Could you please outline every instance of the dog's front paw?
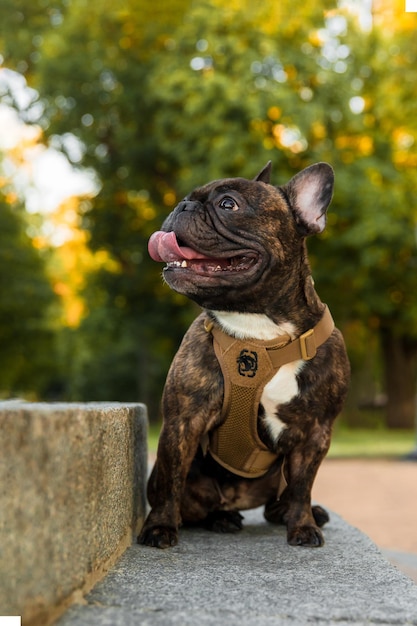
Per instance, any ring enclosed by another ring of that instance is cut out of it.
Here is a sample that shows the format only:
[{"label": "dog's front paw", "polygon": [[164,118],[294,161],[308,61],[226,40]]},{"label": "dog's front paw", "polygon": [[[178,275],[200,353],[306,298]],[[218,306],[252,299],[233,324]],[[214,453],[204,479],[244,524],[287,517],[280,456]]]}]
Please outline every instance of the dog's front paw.
[{"label": "dog's front paw", "polygon": [[289,545],[294,546],[319,547],[324,546],[324,539],[321,531],[316,525],[301,525],[288,530],[287,539]]},{"label": "dog's front paw", "polygon": [[154,527],[148,528],[144,527],[141,533],[138,537],[138,543],[152,547],[155,547],[163,549],[175,546],[178,542],[178,532],[175,528],[164,527]]}]

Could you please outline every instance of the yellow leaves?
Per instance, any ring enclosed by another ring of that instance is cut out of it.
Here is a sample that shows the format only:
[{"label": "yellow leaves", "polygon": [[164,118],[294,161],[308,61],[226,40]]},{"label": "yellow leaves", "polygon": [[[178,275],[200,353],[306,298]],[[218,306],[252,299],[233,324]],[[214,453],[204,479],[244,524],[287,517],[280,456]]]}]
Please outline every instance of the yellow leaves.
[{"label": "yellow leaves", "polygon": [[311,132],[314,138],[317,139],[322,139],[326,138],[327,134],[325,126],[320,122],[318,121],[314,121],[311,127]]},{"label": "yellow leaves", "polygon": [[309,32],[308,41],[313,47],[319,48],[322,44],[323,42],[322,38],[317,30]]},{"label": "yellow leaves", "polygon": [[281,108],[277,107],[278,106],[273,106],[268,109],[267,114],[269,119],[273,121],[277,121],[281,116],[282,112]]},{"label": "yellow leaves", "polygon": [[277,124],[271,123],[280,119],[282,111],[279,107],[273,106],[267,110],[268,121],[256,119],[251,121],[251,129],[263,136],[262,141],[263,145],[266,150],[274,150],[272,149],[286,150],[294,155],[303,152],[307,149],[308,145],[307,141],[297,126],[289,126],[282,123]]},{"label": "yellow leaves", "polygon": [[297,127],[290,127],[283,124],[275,124],[272,128],[272,137],[276,147],[281,149],[285,148],[294,154],[297,154],[307,149],[307,142]]},{"label": "yellow leaves", "polygon": [[285,126],[282,124],[277,124],[273,126],[272,130],[272,134],[275,139],[279,142],[281,138],[283,133],[285,130]]},{"label": "yellow leaves", "polygon": [[120,273],[121,270],[119,262],[109,255],[109,253],[105,250],[99,250],[94,253],[89,252],[91,261],[90,267],[88,269],[89,272],[93,272],[101,269],[105,269],[111,273]]},{"label": "yellow leaves", "polygon": [[175,205],[176,201],[176,196],[174,192],[173,191],[169,191],[164,194],[163,199],[164,204],[168,207],[172,207]]},{"label": "yellow leaves", "polygon": [[393,157],[393,161],[396,166],[400,169],[404,169],[405,168],[409,169],[417,167],[417,153],[410,153],[404,150],[400,151],[394,152]]},{"label": "yellow leaves", "polygon": [[374,141],[371,136],[363,135],[343,135],[336,138],[335,143],[336,148],[341,151],[341,158],[345,163],[352,162],[356,158],[370,156],[374,151]]},{"label": "yellow leaves", "polygon": [[[228,0],[227,5],[227,9],[228,9],[233,12],[237,12],[243,9],[242,4],[245,5],[247,4],[246,0],[242,1],[243,0]],[[225,4],[221,1],[219,4],[222,6]]]},{"label": "yellow leaves", "polygon": [[18,201],[18,197],[16,193],[13,191],[11,190],[9,191],[3,195],[3,199],[5,200],[7,204],[12,205],[13,205]]},{"label": "yellow leaves", "polygon": [[[407,129],[403,127],[394,129],[392,133],[393,151],[393,163],[399,168],[413,168],[417,167],[417,153],[415,149],[415,140],[413,134]],[[414,151],[412,149],[414,145]]]},{"label": "yellow leaves", "polygon": [[368,136],[361,136],[358,142],[358,150],[361,156],[368,156],[372,154],[374,150],[374,141],[372,137]]},{"label": "yellow leaves", "polygon": [[85,312],[85,308],[83,300],[79,297],[74,297],[69,284],[62,281],[58,281],[53,286],[54,291],[62,300],[64,304],[65,318],[66,324],[68,327],[75,328],[79,325],[81,319]]},{"label": "yellow leaves", "polygon": [[153,207],[149,206],[146,206],[141,209],[141,215],[145,221],[150,221],[156,218],[156,211]]},{"label": "yellow leaves", "polygon": [[337,149],[342,150],[352,146],[352,139],[354,139],[350,136],[341,136],[336,138],[335,144]]},{"label": "yellow leaves", "polygon": [[66,317],[67,325],[71,328],[75,328],[79,326],[81,320],[85,313],[85,307],[84,302],[80,299],[73,298],[75,299],[67,301],[66,313]]},{"label": "yellow leaves", "polygon": [[288,65],[284,68],[288,78],[288,80],[292,81],[296,79],[298,73],[296,67],[292,65]]},{"label": "yellow leaves", "polygon": [[[114,273],[120,272],[120,265],[104,249],[93,253],[88,246],[88,234],[80,228],[79,206],[80,198],[72,197],[62,204],[48,219],[48,231],[54,234],[57,244],[52,250],[52,254],[48,266],[48,273],[55,293],[60,297],[62,305],[62,324],[72,328],[77,327],[86,313],[86,307],[82,293],[89,275],[102,268]],[[39,247],[50,247],[50,241],[44,237],[36,237],[33,243]]]},{"label": "yellow leaves", "polygon": [[392,134],[393,141],[395,145],[398,149],[407,149],[411,147],[414,143],[414,137],[407,129],[403,128],[395,128]]},{"label": "yellow leaves", "polygon": [[405,12],[405,0],[374,0],[372,7],[372,11],[374,23],[380,30],[388,33],[397,32],[414,32],[417,28],[417,14],[412,12]]},{"label": "yellow leaves", "polygon": [[31,240],[33,247],[37,249],[37,250],[41,250],[47,248],[49,245],[47,238],[43,236],[38,235],[34,237],[33,236]]}]

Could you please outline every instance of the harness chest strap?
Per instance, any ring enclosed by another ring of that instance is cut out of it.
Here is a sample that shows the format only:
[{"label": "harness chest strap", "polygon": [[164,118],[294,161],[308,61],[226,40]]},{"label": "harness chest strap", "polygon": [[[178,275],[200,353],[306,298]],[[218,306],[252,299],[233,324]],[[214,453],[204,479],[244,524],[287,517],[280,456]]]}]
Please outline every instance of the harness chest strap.
[{"label": "harness chest strap", "polygon": [[277,458],[260,440],[257,430],[258,409],[264,387],[282,365],[298,360],[311,360],[316,354],[317,348],[328,339],[334,328],[334,323],[327,305],[322,317],[316,326],[291,342],[290,335],[282,335],[270,341],[251,340],[240,340],[226,334],[210,320],[206,320],[205,329],[213,335],[213,346],[224,377],[224,396],[222,414],[225,418],[224,422],[210,434],[208,448],[211,454],[222,466],[238,475],[255,478],[265,474]]}]

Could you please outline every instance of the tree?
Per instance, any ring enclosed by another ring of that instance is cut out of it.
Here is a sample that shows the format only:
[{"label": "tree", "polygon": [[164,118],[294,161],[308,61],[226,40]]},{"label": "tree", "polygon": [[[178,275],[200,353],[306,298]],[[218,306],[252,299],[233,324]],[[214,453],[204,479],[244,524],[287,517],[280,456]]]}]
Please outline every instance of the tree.
[{"label": "tree", "polygon": [[[296,44],[277,46],[275,54],[286,76],[284,88],[276,85],[267,63],[259,64],[259,73],[275,101],[260,123],[266,143],[274,156],[277,149],[284,153],[290,166],[296,170],[318,160],[327,160],[334,166],[336,173],[336,192],[330,212],[328,227],[322,237],[310,243],[314,274],[321,294],[329,301],[338,321],[344,325],[353,356],[367,354],[372,334],[378,333],[385,374],[384,389],[388,396],[387,423],[393,427],[412,427],[414,423],[417,369],[417,313],[414,295],[417,287],[415,233],[417,214],[415,199],[417,147],[416,122],[413,113],[413,79],[416,58],[415,15],[392,21],[389,28],[376,19],[372,31],[360,29],[350,15],[339,11],[328,13],[326,29],[311,30],[299,49]],[[344,298],[338,297],[342,284]],[[365,340],[361,348],[358,336]],[[387,65],[395,70],[387,73]]]},{"label": "tree", "polygon": [[[42,30],[42,42],[33,65],[32,83],[41,89],[45,110],[40,122],[72,160],[74,137],[79,139],[78,150],[83,151],[83,166],[93,165],[103,183],[101,191],[82,215],[92,251],[110,258],[109,267],[103,267],[87,277],[85,298],[88,315],[77,329],[64,331],[63,348],[69,366],[65,394],[73,399],[141,400],[148,403],[151,415],[155,413],[170,355],[178,344],[185,324],[181,319],[191,315],[184,310],[184,300],[173,294],[163,312],[157,295],[161,292],[160,269],[148,259],[146,252],[147,238],[159,224],[151,195],[160,199],[161,177],[154,170],[150,153],[152,142],[146,138],[150,109],[146,97],[147,66],[152,54],[163,45],[163,40],[181,17],[183,9],[188,3],[181,0],[170,3],[169,10],[139,0],[116,5],[103,1],[86,7],[84,3],[74,2],[52,22],[52,28]],[[28,29],[37,28],[28,2],[22,2],[20,10],[26,16]],[[9,63],[22,63],[21,51],[9,45]]]},{"label": "tree", "polygon": [[[417,373],[417,303],[415,297],[417,289],[417,205],[415,191],[417,184],[417,123],[414,106],[415,94],[414,86],[417,57],[417,44],[415,36],[417,17],[415,13],[405,14],[403,4],[397,1],[393,7],[383,3],[379,13],[375,13],[374,18],[379,23],[380,43],[377,59],[377,88],[373,99],[371,94],[368,114],[373,115],[379,132],[381,165],[390,163],[379,182],[381,204],[386,209],[384,222],[381,228],[385,255],[379,264],[375,284],[380,284],[388,302],[383,306],[379,305],[379,328],[385,367],[386,390],[388,398],[387,417],[389,426],[412,427],[416,417]],[[389,25],[384,18],[387,8],[395,13]],[[390,61],[391,71],[386,73],[386,62]],[[368,179],[375,179],[375,172]]]},{"label": "tree", "polygon": [[32,242],[26,232],[27,225],[22,214],[22,208],[18,203],[14,195],[3,188],[0,192],[0,378],[0,395],[5,396],[24,394],[34,398],[49,391],[54,373],[54,362],[55,348],[52,315],[58,304],[45,274],[44,260],[33,246]]},{"label": "tree", "polygon": [[417,309],[414,295],[417,289],[417,253],[416,238],[417,208],[415,198],[417,179],[417,130],[415,116],[412,111],[411,77],[415,71],[417,48],[414,35],[417,22],[416,15],[401,22],[400,15],[404,15],[402,7],[390,29],[379,27],[377,22],[372,32],[360,34],[347,33],[346,43],[351,51],[350,62],[355,73],[350,79],[355,88],[350,101],[352,109],[349,116],[344,115],[337,131],[329,135],[334,147],[332,160],[338,174],[338,188],[334,203],[336,211],[334,226],[338,236],[329,242],[339,266],[331,265],[335,273],[329,273],[323,279],[335,293],[336,280],[352,293],[345,315],[352,321],[362,321],[378,333],[384,369],[384,387],[388,400],[386,413],[388,426],[412,428],[414,424],[417,375]]}]

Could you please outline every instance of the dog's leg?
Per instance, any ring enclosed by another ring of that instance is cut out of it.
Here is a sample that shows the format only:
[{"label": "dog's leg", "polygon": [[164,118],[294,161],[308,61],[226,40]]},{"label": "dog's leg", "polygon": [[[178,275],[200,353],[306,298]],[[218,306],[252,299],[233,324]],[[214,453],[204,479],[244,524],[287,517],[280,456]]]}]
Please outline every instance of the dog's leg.
[{"label": "dog's leg", "polygon": [[175,545],[178,541],[178,528],[181,522],[181,503],[185,490],[187,477],[196,454],[203,435],[218,424],[221,416],[223,389],[223,382],[220,369],[212,347],[211,337],[204,328],[203,316],[199,316],[192,325],[183,340],[169,371],[162,400],[163,426],[159,441],[155,467],[148,484],[148,498],[152,508],[146,520],[138,541],[146,545],[165,548]]},{"label": "dog's leg", "polygon": [[310,434],[309,442],[295,447],[287,456],[286,468],[288,473],[287,480],[288,484],[279,500],[271,501],[266,505],[264,515],[267,520],[274,523],[284,523],[287,527],[287,540],[290,545],[318,547],[324,545],[324,538],[319,527],[324,525],[329,519],[327,512],[321,507],[311,507],[311,492],[314,480],[320,465],[328,449],[330,442],[330,433],[327,428],[321,428],[317,426]]},{"label": "dog's leg", "polygon": [[[198,406],[197,402],[190,398],[186,401],[179,395],[169,394],[169,400],[164,403],[164,424],[158,444],[157,459],[148,482],[148,499],[151,506],[151,510],[138,538],[138,542],[154,547],[165,548],[176,545],[178,541],[178,529],[182,521],[183,503],[188,492],[187,479],[193,461],[196,457],[201,438],[218,413],[218,407],[212,412]],[[214,505],[218,496],[213,487],[207,493],[209,503],[205,505],[206,511]]]},{"label": "dog's leg", "polygon": [[[168,458],[160,454],[148,481],[148,497],[152,510],[147,519],[138,540],[146,545],[163,548],[176,545],[178,538],[178,527],[181,521],[187,525],[199,525],[215,532],[224,533],[235,532],[242,529],[242,517],[237,510],[223,510],[223,506],[230,507],[230,502],[226,500],[216,480],[197,471],[195,465],[199,463],[195,457],[192,469],[182,489],[178,487],[183,481],[183,476],[188,463],[183,457],[177,466],[181,468],[181,474],[172,472],[174,460],[171,455],[168,465],[169,473],[164,469],[162,459]],[[164,446],[164,441],[162,437],[160,446]],[[167,523],[167,519],[175,522]]]},{"label": "dog's leg", "polygon": [[138,538],[138,542],[147,545],[162,548],[166,548],[176,545],[178,541],[178,528],[181,522],[180,511],[180,501],[189,467],[198,445],[198,438],[177,437],[178,433],[168,428],[164,428],[161,434],[158,450],[157,460],[148,484],[148,498],[152,508]]}]

